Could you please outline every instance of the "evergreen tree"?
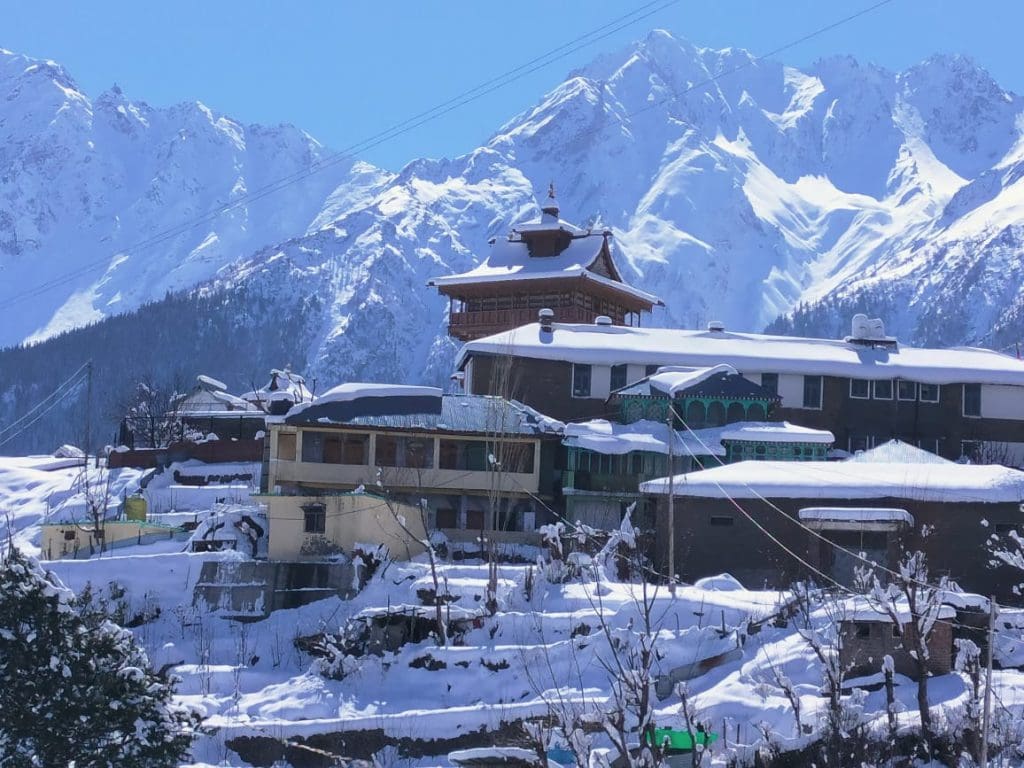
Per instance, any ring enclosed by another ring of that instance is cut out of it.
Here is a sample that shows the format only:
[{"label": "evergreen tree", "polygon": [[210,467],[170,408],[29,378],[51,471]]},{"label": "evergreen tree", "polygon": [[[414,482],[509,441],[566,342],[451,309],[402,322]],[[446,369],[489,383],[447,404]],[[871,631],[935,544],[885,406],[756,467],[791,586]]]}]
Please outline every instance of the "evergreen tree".
[{"label": "evergreen tree", "polygon": [[78,600],[35,561],[10,546],[0,565],[0,768],[73,765],[77,768],[153,768],[176,765],[187,755],[196,723],[196,717],[173,703],[171,687],[150,670],[148,659],[130,632],[119,627],[91,600]]}]

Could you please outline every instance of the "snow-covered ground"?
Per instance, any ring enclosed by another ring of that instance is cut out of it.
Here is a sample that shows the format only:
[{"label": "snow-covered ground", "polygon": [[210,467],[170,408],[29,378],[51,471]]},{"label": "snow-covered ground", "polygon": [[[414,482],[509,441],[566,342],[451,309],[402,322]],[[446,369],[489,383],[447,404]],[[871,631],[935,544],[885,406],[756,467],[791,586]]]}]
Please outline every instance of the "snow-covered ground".
[{"label": "snow-covered ground", "polygon": [[[45,564],[76,592],[89,584],[111,598],[148,652],[155,668],[168,667],[179,677],[179,698],[205,712],[208,731],[196,744],[195,759],[203,764],[248,765],[232,746],[251,758],[256,740],[327,744],[346,736],[417,745],[415,760],[383,746],[382,764],[445,765],[455,739],[466,736],[472,744],[488,744],[488,736],[471,741],[477,731],[519,736],[522,721],[554,710],[597,713],[609,708],[615,681],[614,662],[645,640],[643,605],[648,602],[657,657],[650,672],[660,681],[654,716],[659,726],[682,726],[681,701],[672,685],[684,679],[691,714],[722,737],[711,752],[714,765],[725,765],[731,756],[749,757],[767,734],[782,749],[805,745],[822,727],[827,704],[821,664],[793,621],[767,621],[791,601],[787,593],[747,590],[726,575],[679,588],[674,597],[666,589],[616,581],[611,567],[599,557],[569,556],[572,575],[546,565],[499,565],[494,585],[495,610],[487,611],[489,567],[484,562],[441,563],[438,574],[442,593],[450,595],[449,617],[461,619],[444,648],[429,637],[377,655],[367,654],[329,663],[302,650],[299,639],[343,633],[355,618],[414,612],[431,620],[433,579],[426,561],[385,563],[353,600],[330,598],[246,624],[229,620],[192,596],[205,562],[246,560],[245,552],[186,553],[180,540],[122,548],[92,559],[52,561]],[[49,512],[71,509],[78,499],[81,468],[68,460],[37,457],[0,460],[0,495],[18,546],[38,553],[38,524]],[[970,692],[959,673],[932,678],[930,694],[939,724],[954,728]],[[995,675],[997,714],[1004,718],[1024,715],[1024,673],[1005,669]],[[885,691],[848,694],[848,707],[880,734],[886,729]],[[901,729],[916,723],[916,684],[897,675],[896,695]],[[1021,657],[1017,614],[1007,614],[997,651],[1004,660]],[[235,515],[236,506],[213,505],[168,513],[165,518],[207,519],[211,513]],[[121,471],[111,482],[123,491],[138,485],[142,473]],[[801,733],[781,682],[787,679],[801,703]],[[828,637],[829,613],[818,609],[811,625]],[[606,737],[597,732],[590,737],[597,754],[610,746]]]},{"label": "snow-covered ground", "polygon": [[[192,602],[192,590],[204,561],[241,557],[235,553],[196,555],[139,548],[127,554],[90,561],[61,561],[47,564],[73,589],[115,581],[126,588],[127,615],[152,617],[134,630],[158,667],[173,663],[181,699],[204,710],[211,732],[196,745],[195,758],[213,764],[245,765],[228,745],[241,736],[293,740],[328,734],[382,731],[390,741],[451,739],[483,729],[494,731],[528,717],[546,714],[554,701],[595,712],[608,705],[612,682],[610,637],[635,644],[641,635],[643,594],[639,585],[614,582],[590,572],[564,583],[549,583],[536,567],[499,566],[496,614],[484,611],[488,574],[487,564],[444,564],[438,576],[460,614],[479,616],[477,624],[442,649],[431,639],[407,645],[392,653],[346,660],[342,680],[323,676],[318,661],[295,646],[299,638],[340,631],[352,617],[422,604],[417,592],[433,584],[426,562],[392,563],[380,570],[355,600],[328,599],[248,624],[229,621]],[[699,720],[726,737],[715,748],[713,764],[724,765],[729,755],[750,753],[767,727],[782,747],[804,744],[809,736],[797,733],[792,709],[777,682],[781,674],[790,680],[801,700],[803,722],[818,730],[826,706],[820,664],[792,623],[778,628],[768,621],[754,634],[748,624],[776,613],[787,595],[738,589],[727,579],[709,581],[706,587],[681,587],[673,598],[664,587],[649,594],[660,656],[652,671],[658,675],[739,649],[722,664],[686,682],[690,705]],[[959,675],[933,678],[930,691],[940,721],[961,709],[968,689]],[[1004,670],[996,675],[998,704],[1005,712],[1024,713],[1024,674]],[[897,676],[897,698],[905,728],[916,719],[915,683]],[[885,697],[881,690],[857,699],[865,720],[884,729]],[[673,694],[655,704],[658,725],[682,726],[679,697]],[[427,743],[420,764],[447,764],[444,745],[433,756]],[[594,748],[609,746],[599,734],[594,736]],[[818,627],[828,623],[821,611],[813,617]]]}]

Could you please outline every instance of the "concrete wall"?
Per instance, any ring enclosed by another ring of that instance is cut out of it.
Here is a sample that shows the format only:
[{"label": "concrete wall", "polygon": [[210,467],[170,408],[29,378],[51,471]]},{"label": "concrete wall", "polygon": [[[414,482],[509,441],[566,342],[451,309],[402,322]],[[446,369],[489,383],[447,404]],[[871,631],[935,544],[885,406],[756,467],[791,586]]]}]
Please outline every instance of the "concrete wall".
[{"label": "concrete wall", "polygon": [[[268,557],[272,560],[297,560],[322,558],[334,551],[349,553],[361,542],[386,545],[395,559],[407,559],[423,552],[425,548],[418,542],[427,538],[419,508],[396,501],[387,502],[379,496],[368,494],[345,494],[318,496],[279,496],[271,495],[260,497],[260,503],[266,504],[269,527]],[[323,504],[326,509],[326,526],[323,534],[305,533],[305,514],[302,506],[310,504]],[[409,536],[396,519],[396,514],[401,515],[413,536]]]},{"label": "concrete wall", "polygon": [[332,596],[348,599],[355,595],[362,586],[359,575],[351,563],[268,562],[264,561],[213,561],[204,563],[193,597],[193,603],[206,605],[210,609],[241,620],[257,620],[265,617],[275,610],[293,608]]}]

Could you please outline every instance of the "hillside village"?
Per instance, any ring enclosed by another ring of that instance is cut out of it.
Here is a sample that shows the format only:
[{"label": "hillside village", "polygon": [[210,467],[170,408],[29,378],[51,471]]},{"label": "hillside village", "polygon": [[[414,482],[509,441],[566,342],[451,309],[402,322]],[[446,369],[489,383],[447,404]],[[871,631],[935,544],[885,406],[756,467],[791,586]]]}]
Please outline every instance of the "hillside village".
[{"label": "hillside village", "polygon": [[1024,361],[986,348],[913,348],[886,334],[883,320],[854,315],[844,339],[803,338],[734,332],[718,321],[690,331],[649,327],[648,314],[662,299],[628,285],[616,263],[613,236],[564,221],[552,184],[537,220],[515,228],[469,273],[433,277],[429,283],[449,300],[449,334],[461,344],[449,384],[443,388],[387,382],[339,382],[315,388],[297,370],[276,369],[253,391],[230,393],[214,371],[198,372],[191,390],[162,399],[142,385],[110,445],[65,446],[52,457],[0,458],[0,502],[10,536],[73,589],[102,589],[146,648],[152,663],[179,677],[178,696],[206,718],[194,759],[211,764],[321,766],[355,758],[381,765],[717,765],[876,764],[912,753],[947,764],[978,758],[984,691],[997,702],[984,727],[991,755],[1015,765],[1024,707],[1024,549]]}]

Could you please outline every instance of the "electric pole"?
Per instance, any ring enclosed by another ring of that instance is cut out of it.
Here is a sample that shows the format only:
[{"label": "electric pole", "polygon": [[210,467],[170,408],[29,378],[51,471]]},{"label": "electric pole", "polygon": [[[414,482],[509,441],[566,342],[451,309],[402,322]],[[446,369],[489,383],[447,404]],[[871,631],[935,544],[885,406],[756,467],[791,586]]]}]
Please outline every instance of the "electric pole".
[{"label": "electric pole", "polygon": [[988,630],[987,645],[986,681],[985,690],[980,768],[987,768],[989,731],[990,727],[992,679],[994,632],[994,627],[996,608],[996,602],[993,595],[990,599],[990,606]]},{"label": "electric pole", "polygon": [[673,409],[670,395],[669,400],[667,422],[668,464],[668,560],[669,592],[675,598],[676,590],[675,580],[674,505],[674,450]]},{"label": "electric pole", "polygon": [[86,371],[87,375],[86,399],[85,410],[85,427],[84,442],[85,464],[88,464],[91,445],[91,415],[92,393],[92,360],[87,363]]}]

